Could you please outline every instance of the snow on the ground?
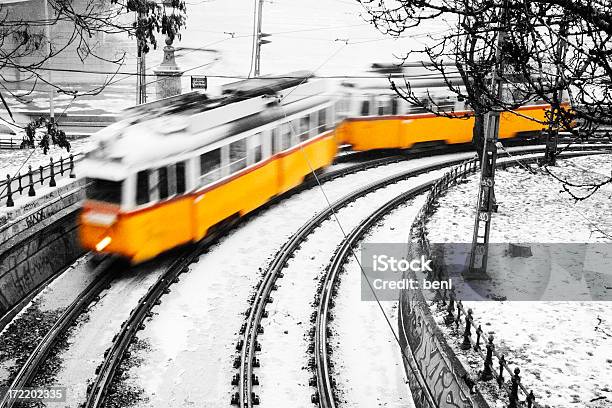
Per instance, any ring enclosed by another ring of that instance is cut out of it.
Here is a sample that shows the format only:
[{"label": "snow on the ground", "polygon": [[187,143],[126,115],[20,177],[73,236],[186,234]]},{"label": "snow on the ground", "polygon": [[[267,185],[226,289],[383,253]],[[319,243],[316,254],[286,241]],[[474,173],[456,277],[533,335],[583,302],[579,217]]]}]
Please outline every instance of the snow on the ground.
[{"label": "snow on the ground", "polygon": [[[494,215],[490,236],[490,242],[529,242],[552,243],[610,242],[610,240],[597,231],[597,227],[612,236],[612,183],[602,187],[591,200],[575,202],[563,189],[561,183],[540,172],[534,177],[526,170],[520,167],[513,167],[506,170],[497,171],[495,192],[499,206],[499,212]],[[449,193],[441,198],[439,207],[428,223],[431,242],[471,242],[478,185],[475,181],[480,175],[473,175],[468,178],[471,182],[453,187]],[[571,181],[585,182],[583,170],[573,170],[572,161],[583,164],[590,163],[590,168],[610,174],[612,163],[612,155],[599,155],[589,157],[559,160],[559,166],[550,168],[555,175],[562,177],[569,176]],[[601,180],[605,176],[599,175],[597,179]]]},{"label": "snow on the ground", "polygon": [[[0,149],[0,180],[5,180],[7,174],[12,177],[18,172],[22,174],[28,174],[28,166],[32,166],[34,172],[40,165],[45,166],[50,164],[50,157],[56,162],[61,158],[67,159],[69,165],[69,160],[70,154],[76,155],[78,153],[83,153],[92,148],[90,138],[81,138],[83,139],[70,140],[71,148],[69,152],[65,149],[52,145],[46,155],[38,145],[35,149]],[[65,170],[70,167],[65,165]]]},{"label": "snow on the ground", "polygon": [[[370,214],[386,202],[412,187],[425,181],[441,175],[443,171],[436,171],[409,179],[377,191],[359,199],[336,213],[342,231],[335,218],[327,220],[304,242],[283,271],[284,277],[278,281],[278,290],[273,293],[274,302],[267,307],[270,316],[262,322],[264,334],[257,337],[263,347],[259,356],[261,367],[255,371],[261,384],[257,391],[263,404],[271,406],[309,406],[311,394],[316,390],[307,384],[314,373],[307,366],[311,354],[305,353],[308,346],[308,332],[312,326],[310,316],[314,310],[311,305],[320,279],[343,237],[342,229],[347,234]],[[369,374],[363,367],[353,372],[351,368],[345,370],[340,363],[337,370],[350,381],[354,389],[362,389],[369,383],[370,390],[387,388],[385,392],[378,393],[378,398],[386,404],[395,404],[399,400],[405,403],[407,394],[405,383],[401,390],[389,386],[388,382],[397,366],[402,367],[398,350],[387,343],[388,337],[377,338],[379,326],[366,325],[357,329],[355,325],[363,322],[358,315],[351,315],[345,323],[343,317],[333,321],[345,329],[356,329],[355,335],[360,338],[348,345],[350,349],[359,344],[374,353],[379,352],[379,356],[372,356],[372,361],[378,358],[377,363],[370,366],[374,371]],[[354,310],[373,311],[369,305],[364,306],[358,297],[351,296],[346,300]],[[362,406],[372,406],[364,393],[355,392],[352,401],[357,404],[363,397]],[[350,277],[357,280],[348,284],[352,290],[354,283],[359,289],[359,275]],[[359,365],[358,361],[340,361],[352,367]],[[402,375],[392,380],[392,384],[402,384]],[[361,316],[365,319],[372,316]]]},{"label": "snow on the ground", "polygon": [[[464,302],[465,306],[473,309],[475,320],[483,326],[484,333],[494,333],[498,351],[505,353],[511,366],[521,368],[522,383],[534,392],[538,403],[554,407],[609,407],[612,401],[612,302],[596,302],[562,301],[568,297],[555,301],[523,302]],[[590,198],[584,201],[576,202],[564,191],[561,184],[545,174],[539,173],[535,176],[520,167],[496,172],[496,194],[500,207],[492,222],[491,242],[590,243],[609,242],[612,231],[612,187],[608,185],[603,187]],[[477,187],[477,176],[471,176],[468,183],[453,187],[440,201],[440,205],[428,224],[430,242],[471,242]],[[612,156],[604,155],[563,160],[550,170],[558,176],[579,183],[596,180],[603,181],[610,173]],[[473,375],[482,368],[482,359],[458,349],[458,340],[450,342],[462,360],[473,368]],[[436,319],[441,320],[443,312],[439,312]],[[496,401],[498,406],[503,406],[502,401]]]},{"label": "snow on the ground", "polygon": [[[413,407],[399,347],[393,334],[397,329],[397,301],[384,301],[380,303],[391,326],[390,328],[380,308],[376,302],[361,300],[361,270],[355,258],[351,256],[342,275],[335,306],[332,310],[334,318],[330,325],[334,334],[330,340],[333,346],[334,377],[336,381],[342,406],[351,407]],[[419,197],[389,214],[363,239],[364,243],[407,243],[410,226],[417,212],[424,202],[424,195]],[[355,248],[355,254],[359,260],[361,256],[360,248]]]},{"label": "snow on the ground", "polygon": [[[288,238],[315,213],[326,207],[326,202],[318,187],[298,194],[263,212],[239,227],[190,267],[190,272],[182,276],[181,281],[173,285],[171,293],[163,297],[162,305],[154,308],[155,316],[139,337],[150,345],[149,350],[134,352],[135,356],[142,358],[142,364],[129,370],[129,382],[143,388],[145,400],[139,406],[155,407],[186,406],[194,403],[215,406],[228,404],[234,389],[229,383],[235,371],[232,366],[239,329],[244,320],[244,312],[248,306],[247,299],[259,277],[259,271],[265,268],[275,253]],[[331,202],[359,187],[409,168],[413,168],[442,158],[438,157],[418,159],[384,166],[351,175],[322,184]]]},{"label": "snow on the ground", "polygon": [[118,333],[121,325],[128,317],[132,309],[136,306],[138,301],[156,280],[167,265],[167,260],[160,262],[157,267],[147,264],[132,268],[113,281],[109,289],[103,291],[99,300],[92,303],[84,314],[79,316],[75,326],[71,329],[67,342],[69,347],[59,353],[60,367],[51,386],[63,386],[67,387],[65,406],[76,407],[85,401],[88,381],[95,378],[95,370],[103,362],[105,350],[111,346],[113,337]]},{"label": "snow on the ground", "polygon": [[[63,312],[77,296],[96,276],[95,266],[92,263],[90,257],[86,256],[80,258],[76,261],[57,277],[25,306],[5,328],[0,333],[0,342],[5,342],[12,341],[7,338],[11,326],[20,324],[20,319],[32,308],[37,308],[36,313],[45,314],[57,314]],[[15,363],[15,359],[11,359],[0,362],[0,372],[3,378],[0,378],[0,382],[4,380],[4,376]],[[28,327],[27,330],[34,331],[39,330],[42,336],[47,328]],[[23,345],[27,347],[32,345]]]}]

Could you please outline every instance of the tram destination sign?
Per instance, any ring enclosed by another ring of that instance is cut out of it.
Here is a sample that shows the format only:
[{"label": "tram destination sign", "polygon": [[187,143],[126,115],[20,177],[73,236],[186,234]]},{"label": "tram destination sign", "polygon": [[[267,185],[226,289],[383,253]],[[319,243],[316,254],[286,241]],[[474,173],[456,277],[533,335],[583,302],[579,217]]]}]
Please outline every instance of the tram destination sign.
[{"label": "tram destination sign", "polygon": [[197,89],[202,89],[206,90],[207,88],[207,77],[202,75],[192,75],[191,78],[191,88],[192,90]]}]

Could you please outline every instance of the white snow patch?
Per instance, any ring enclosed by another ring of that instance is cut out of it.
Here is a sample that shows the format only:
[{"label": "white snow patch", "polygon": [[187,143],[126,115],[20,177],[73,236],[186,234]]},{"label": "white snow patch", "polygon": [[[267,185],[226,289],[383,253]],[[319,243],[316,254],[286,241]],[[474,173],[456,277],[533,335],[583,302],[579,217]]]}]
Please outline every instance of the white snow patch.
[{"label": "white snow patch", "polygon": [[[483,325],[484,333],[495,333],[497,351],[505,354],[511,366],[521,368],[522,382],[528,390],[533,390],[539,403],[555,407],[572,407],[577,406],[600,407],[609,406],[612,394],[612,302],[553,301],[525,302],[464,302],[465,307],[473,308],[476,321]],[[543,174],[533,175],[520,167],[496,172],[496,193],[500,206],[500,212],[494,215],[491,232],[491,242],[590,243],[611,241],[608,235],[612,233],[612,188],[608,184],[586,201],[574,202],[557,181]],[[453,187],[440,201],[440,205],[428,224],[430,242],[470,242],[472,236],[478,176],[471,176],[468,183]],[[603,179],[610,174],[611,156],[603,155],[562,160],[551,172],[577,183]],[[466,365],[472,367],[474,373],[482,368],[482,360],[471,352],[467,354],[458,348],[460,339],[449,341]],[[496,386],[486,388],[490,397]],[[571,278],[564,275],[553,277],[558,280]],[[444,312],[436,313],[439,323]],[[448,333],[450,329],[441,324],[442,329]],[[499,275],[512,272],[504,269]],[[504,403],[498,400],[496,404],[501,407]],[[560,269],[554,269],[553,273],[561,273]],[[507,402],[505,392],[502,398]]]}]

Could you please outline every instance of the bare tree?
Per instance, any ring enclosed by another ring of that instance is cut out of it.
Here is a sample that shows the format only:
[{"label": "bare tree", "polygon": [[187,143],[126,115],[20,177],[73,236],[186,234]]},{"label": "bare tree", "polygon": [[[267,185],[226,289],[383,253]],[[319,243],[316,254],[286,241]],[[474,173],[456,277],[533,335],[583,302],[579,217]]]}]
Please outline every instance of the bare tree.
[{"label": "bare tree", "polygon": [[[99,94],[109,85],[125,62],[125,52],[114,58],[109,58],[99,54],[97,36],[105,34],[125,34],[135,38],[141,46],[144,53],[157,46],[157,35],[161,33],[173,39],[185,24],[185,4],[183,0],[173,0],[160,4],[151,0],[86,0],[82,3],[69,0],[48,0],[50,11],[48,19],[30,19],[20,16],[11,5],[0,5],[0,99],[10,119],[14,122],[12,113],[4,95],[19,99],[33,92],[39,84],[55,89],[59,94],[67,94],[75,97]],[[47,63],[70,49],[75,50],[81,61],[92,59],[112,64],[114,74],[107,77],[103,83],[89,89],[73,90],[49,80]],[[24,126],[25,136],[21,147],[33,147],[38,143],[46,152],[51,142],[67,149],[70,145],[64,134],[52,120],[39,118]],[[51,41],[45,34],[46,28],[58,24],[69,25],[71,33],[60,41]],[[28,84],[25,92],[15,93],[9,85],[16,81],[3,74],[7,69],[20,74],[19,82]],[[166,7],[171,8],[172,12],[167,11]]]},{"label": "bare tree", "polygon": [[[400,63],[402,64],[415,54],[427,62],[427,67],[442,76],[449,90],[468,103],[475,113],[474,143],[481,147],[483,138],[482,115],[489,110],[510,111],[528,101],[538,101],[552,105],[547,118],[539,123],[543,129],[562,129],[570,132],[575,139],[611,138],[612,125],[612,2],[605,0],[516,0],[508,2],[509,16],[502,53],[507,69],[502,75],[506,91],[501,99],[492,94],[489,77],[494,61],[494,41],[503,2],[498,0],[404,0],[389,2],[382,0],[360,0],[368,12],[370,20],[379,30],[392,36],[408,35],[416,28],[422,28],[432,22],[446,21],[446,30],[440,35],[431,34],[429,43],[425,48],[408,51]],[[464,115],[451,115],[447,112],[440,112],[432,99],[426,105],[411,90],[406,81],[406,92],[392,84],[400,96],[414,104],[419,104],[434,113],[464,119]],[[589,197],[572,195],[578,200]],[[456,80],[457,75],[461,78],[459,86]],[[553,154],[558,155],[562,148]]]}]

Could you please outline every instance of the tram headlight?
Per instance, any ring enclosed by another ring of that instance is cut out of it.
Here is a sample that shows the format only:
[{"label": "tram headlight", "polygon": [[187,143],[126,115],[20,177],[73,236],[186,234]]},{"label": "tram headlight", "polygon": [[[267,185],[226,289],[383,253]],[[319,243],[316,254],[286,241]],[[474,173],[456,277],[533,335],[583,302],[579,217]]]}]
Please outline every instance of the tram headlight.
[{"label": "tram headlight", "polygon": [[96,247],[96,251],[100,252],[104,250],[111,242],[111,237],[107,236],[106,237],[96,244],[95,249]]}]

